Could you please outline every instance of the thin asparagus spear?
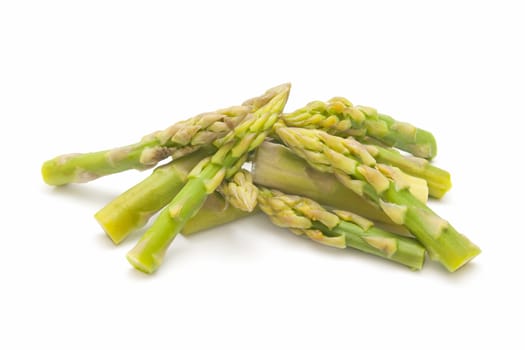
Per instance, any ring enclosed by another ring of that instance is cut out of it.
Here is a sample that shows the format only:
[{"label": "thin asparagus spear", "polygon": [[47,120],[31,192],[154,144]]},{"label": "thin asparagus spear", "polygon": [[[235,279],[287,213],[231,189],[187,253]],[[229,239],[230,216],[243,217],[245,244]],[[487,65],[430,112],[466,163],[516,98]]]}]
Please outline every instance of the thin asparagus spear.
[{"label": "thin asparagus spear", "polygon": [[334,97],[326,103],[319,101],[313,101],[302,108],[288,114],[283,114],[282,118],[287,126],[314,129],[321,129],[338,136],[371,137],[388,146],[396,147],[419,157],[430,159],[436,156],[437,148],[434,136],[429,132],[404,122],[400,122],[386,115],[378,113],[374,108],[362,106],[353,106],[351,102],[341,97]]},{"label": "thin asparagus spear", "polygon": [[42,175],[45,182],[50,185],[64,185],[70,183],[84,183],[95,179],[99,177],[124,171],[130,169],[144,170],[152,167],[162,160],[170,156],[175,159],[190,153],[224,136],[242,122],[248,114],[256,110],[275,97],[276,92],[271,89],[262,95],[248,100],[241,105],[201,114],[187,120],[176,123],[164,130],[155,132],[142,138],[140,142],[126,146],[97,152],[68,154],[59,156],[45,162],[42,167]]},{"label": "thin asparagus spear", "polygon": [[420,270],[424,262],[425,250],[415,239],[399,236],[374,227],[372,222],[351,212],[336,210],[332,212],[327,210],[313,200],[303,197],[285,194],[280,191],[260,188],[258,199],[261,210],[267,214],[273,223],[281,227],[289,228],[298,235],[304,235],[316,242],[326,245],[339,248],[350,247],[403,264],[415,270]]},{"label": "thin asparagus spear", "polygon": [[124,240],[130,233],[144,226],[151,217],[169,203],[186,182],[188,174],[195,165],[204,158],[212,154],[215,148],[211,147],[204,147],[193,153],[178,159],[174,160],[167,164],[156,168],[148,177],[114,199],[95,214],[95,218],[114,243],[117,244]]},{"label": "thin asparagus spear", "polygon": [[405,225],[410,231],[424,246],[433,260],[437,260],[451,272],[456,270],[480,253],[480,249],[461,234],[445,220],[441,218],[423,203],[414,197],[408,190],[409,185],[398,176],[399,170],[386,165],[378,164],[364,146],[354,139],[337,137],[320,130],[309,130],[302,128],[281,127],[277,129],[278,136],[297,154],[305,159],[309,164],[322,171],[334,173],[342,183],[361,196],[379,205],[384,212],[396,223]]},{"label": "thin asparagus spear", "polygon": [[290,85],[284,84],[270,90],[273,97],[269,102],[262,106],[223,138],[215,143],[219,150],[214,155],[200,162],[191,172],[185,185],[166,208],[160,212],[159,216],[133,249],[127,255],[128,261],[137,269],[143,272],[152,273],[160,266],[167,249],[177,234],[188,220],[196,214],[206,199],[207,195],[213,193],[223,180],[235,174],[246,160],[248,152],[260,145],[271,130],[283,109],[288,97]]}]

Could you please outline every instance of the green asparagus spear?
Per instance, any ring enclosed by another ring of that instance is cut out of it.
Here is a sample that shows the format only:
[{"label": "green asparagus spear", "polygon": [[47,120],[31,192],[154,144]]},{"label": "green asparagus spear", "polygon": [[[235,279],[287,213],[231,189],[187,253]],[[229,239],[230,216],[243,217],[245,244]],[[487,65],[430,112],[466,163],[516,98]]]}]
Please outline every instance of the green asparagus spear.
[{"label": "green asparagus spear", "polygon": [[290,85],[285,84],[269,90],[274,97],[248,117],[232,131],[215,143],[219,150],[214,155],[202,161],[193,169],[188,177],[188,181],[167,207],[161,211],[157,219],[127,256],[129,262],[138,270],[148,273],[153,273],[161,264],[167,248],[184,225],[201,207],[209,194],[213,193],[223,180],[235,174],[246,160],[248,152],[260,145],[271,130],[283,109],[288,97]]},{"label": "green asparagus spear", "polygon": [[411,153],[416,156],[429,159],[435,157],[437,150],[435,138],[430,132],[417,128],[410,124],[398,121],[386,115],[378,113],[374,108],[362,106],[353,106],[351,102],[341,97],[334,97],[326,103],[319,101],[313,101],[302,108],[288,114],[283,114],[282,118],[287,126],[314,129],[321,129],[338,136],[371,137],[376,139],[385,145],[395,147]]},{"label": "green asparagus spear", "polygon": [[313,200],[303,197],[285,194],[280,191],[260,188],[258,198],[260,209],[269,216],[273,223],[281,227],[289,228],[298,235],[304,235],[317,242],[326,245],[339,248],[351,247],[403,264],[415,270],[420,270],[424,262],[425,250],[417,241],[411,238],[398,236],[375,227],[371,221],[355,214],[350,212],[338,210],[330,212]]},{"label": "green asparagus spear", "polygon": [[214,147],[204,147],[193,153],[178,159],[174,160],[167,164],[156,168],[148,177],[122,194],[118,196],[95,214],[96,219],[113,242],[117,244],[124,240],[130,233],[144,226],[151,217],[169,203],[186,182],[188,174],[195,165],[204,158],[212,154],[215,149]]},{"label": "green asparagus spear", "polygon": [[84,183],[95,179],[99,177],[124,171],[130,169],[144,170],[152,167],[162,160],[170,156],[175,159],[190,153],[224,136],[243,121],[246,116],[259,108],[275,97],[276,91],[268,90],[265,94],[248,100],[241,105],[201,114],[187,120],[176,123],[164,130],[155,132],[142,138],[138,143],[123,147],[91,153],[62,155],[45,162],[42,167],[42,175],[45,182],[50,185],[62,185],[70,183]]},{"label": "green asparagus spear", "polygon": [[294,153],[286,146],[270,142],[265,142],[257,149],[252,163],[253,167],[252,172],[254,182],[258,185],[276,189],[288,193],[308,197],[322,204],[356,213],[369,219],[390,225],[389,230],[396,232],[407,232],[403,226],[395,225],[389,217],[374,203],[368,201],[343,185],[333,174],[322,172],[312,167],[304,160]]},{"label": "green asparagus spear", "polygon": [[400,170],[389,166],[377,163],[365,147],[353,138],[346,139],[332,135],[320,130],[309,130],[302,128],[281,127],[277,129],[278,136],[297,154],[302,157],[311,165],[321,171],[334,173],[343,184],[361,196],[374,203],[378,204],[384,212],[396,223],[405,225],[427,250],[431,258],[438,261],[450,271],[455,271],[480,253],[480,249],[465,237],[457,232],[448,222],[441,218],[409,192],[409,185],[399,175]]}]

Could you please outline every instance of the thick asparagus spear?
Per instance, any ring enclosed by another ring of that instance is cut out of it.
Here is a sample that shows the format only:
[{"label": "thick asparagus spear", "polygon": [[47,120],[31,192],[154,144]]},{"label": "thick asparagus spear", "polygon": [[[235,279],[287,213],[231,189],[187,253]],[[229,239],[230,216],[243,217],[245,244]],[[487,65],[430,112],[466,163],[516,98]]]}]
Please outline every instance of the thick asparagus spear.
[{"label": "thick asparagus spear", "polygon": [[192,152],[224,136],[242,121],[250,113],[258,109],[276,96],[276,92],[271,89],[262,95],[248,100],[241,105],[201,114],[187,120],[176,123],[164,130],[155,132],[142,138],[140,142],[123,147],[91,153],[81,153],[61,155],[45,162],[42,167],[42,174],[44,181],[50,185],[62,185],[70,183],[81,183],[90,181],[99,177],[124,171],[130,169],[144,170],[155,165],[160,161],[170,156],[175,159]]},{"label": "thick asparagus spear", "polygon": [[151,217],[169,203],[186,182],[188,174],[194,166],[204,158],[212,154],[215,149],[214,147],[204,147],[193,153],[178,159],[174,160],[167,164],[156,168],[148,177],[117,197],[96,213],[95,217],[106,233],[111,238],[113,242],[117,244],[124,240],[130,233],[144,226]]},{"label": "thick asparagus spear", "polygon": [[160,265],[167,249],[177,234],[188,220],[195,215],[206,199],[207,195],[213,193],[223,179],[235,174],[246,160],[248,152],[259,146],[270,131],[283,109],[288,97],[290,86],[286,84],[274,88],[270,90],[274,97],[267,103],[263,105],[223,138],[216,141],[218,150],[214,155],[200,162],[191,172],[185,185],[166,208],[160,212],[159,216],[133,249],[127,255],[128,260],[136,269],[148,273],[154,272]]},{"label": "thick asparagus spear", "polygon": [[351,102],[341,97],[334,97],[326,103],[319,101],[313,101],[302,108],[288,114],[283,114],[282,118],[287,126],[320,129],[339,136],[370,137],[374,138],[386,145],[395,147],[411,153],[416,156],[429,159],[435,157],[437,150],[435,138],[430,132],[417,128],[410,124],[398,121],[386,115],[378,113],[374,108],[362,106],[353,106]]},{"label": "thick asparagus spear", "polygon": [[258,199],[261,210],[266,213],[274,224],[290,229],[298,235],[304,235],[318,243],[339,248],[351,247],[372,254],[403,264],[415,270],[421,269],[424,261],[425,249],[415,240],[411,238],[398,236],[375,227],[371,221],[348,211],[337,210],[330,212],[313,200],[303,197],[285,194],[280,191],[260,188]]},{"label": "thick asparagus spear", "polygon": [[[270,142],[264,142],[257,150],[252,162],[253,168],[252,173],[254,182],[258,185],[276,189],[288,193],[308,197],[322,204],[341,209],[354,212],[369,219],[391,225],[395,225],[391,219],[383,212],[377,204],[369,202],[345,186],[332,174],[319,171],[312,167],[303,159],[295,154],[286,146]],[[396,226],[395,231],[407,231],[401,226]]]},{"label": "thick asparagus spear", "polygon": [[399,172],[394,168],[386,165],[378,164],[372,156],[362,144],[351,138],[346,139],[332,135],[320,130],[309,130],[302,128],[281,127],[277,129],[278,136],[297,154],[305,159],[309,164],[322,171],[334,173],[342,183],[361,196],[379,205],[384,212],[396,223],[405,225],[416,238],[422,243],[429,253],[431,258],[438,261],[450,271],[455,271],[480,253],[480,249],[464,236],[457,232],[455,228],[436,214],[423,203],[414,197],[408,190],[409,185],[398,176]]}]

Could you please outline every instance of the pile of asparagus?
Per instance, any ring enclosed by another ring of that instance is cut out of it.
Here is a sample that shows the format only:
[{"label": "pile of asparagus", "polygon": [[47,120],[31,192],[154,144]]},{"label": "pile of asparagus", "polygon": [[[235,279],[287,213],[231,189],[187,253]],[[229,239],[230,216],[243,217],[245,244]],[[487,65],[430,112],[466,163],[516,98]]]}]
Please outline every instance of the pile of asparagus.
[{"label": "pile of asparagus", "polygon": [[[144,226],[155,213],[161,212],[127,256],[128,261],[138,270],[152,274],[161,265],[168,248],[179,232],[186,235],[238,219],[260,210],[275,224],[319,243],[338,248],[350,247],[403,264],[414,270],[422,269],[426,251],[430,258],[439,262],[450,271],[455,271],[480,253],[480,249],[427,206],[427,197],[441,198],[451,187],[450,176],[448,172],[433,165],[430,161],[436,154],[436,141],[431,133],[377,112],[374,108],[354,105],[344,98],[336,97],[325,102],[315,101],[291,113],[283,113],[290,89],[289,83],[274,88],[239,105],[201,114],[146,136],[139,142],[128,146],[91,153],[62,155],[43,163],[42,176],[47,184],[57,186],[91,181],[99,177],[131,169],[143,170],[155,167],[148,177],[116,198],[94,215],[114,244],[122,242],[130,233]],[[170,157],[170,162],[158,166],[159,162]]]}]

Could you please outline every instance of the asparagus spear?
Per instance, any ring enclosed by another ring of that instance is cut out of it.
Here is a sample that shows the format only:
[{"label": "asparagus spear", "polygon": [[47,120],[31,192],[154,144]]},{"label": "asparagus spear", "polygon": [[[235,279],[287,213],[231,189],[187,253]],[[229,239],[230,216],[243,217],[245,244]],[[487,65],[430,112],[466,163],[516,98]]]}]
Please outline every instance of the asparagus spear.
[{"label": "asparagus spear", "polygon": [[125,192],[117,197],[96,213],[95,218],[114,243],[117,244],[124,240],[130,233],[144,226],[151,217],[169,203],[186,182],[188,174],[195,165],[204,158],[212,154],[215,149],[212,147],[204,147],[193,153],[178,159],[174,160],[167,164],[156,168],[148,177]]},{"label": "asparagus spear", "polygon": [[89,153],[65,154],[44,162],[42,169],[42,175],[45,182],[50,185],[64,185],[70,183],[84,183],[95,179],[99,177],[124,171],[130,169],[144,170],[155,165],[160,161],[170,156],[175,159],[190,153],[224,136],[242,122],[246,116],[267,103],[276,96],[276,91],[270,89],[263,95],[247,100],[241,105],[201,114],[187,120],[176,123],[164,130],[155,132],[142,138],[140,142],[130,145],[113,149]]},{"label": "asparagus spear", "polygon": [[329,211],[313,200],[303,197],[285,194],[280,191],[260,188],[258,199],[260,209],[269,216],[272,222],[278,226],[288,228],[298,235],[304,235],[316,242],[326,245],[339,248],[352,247],[405,265],[415,270],[421,269],[424,261],[425,249],[414,239],[393,234],[375,227],[371,221],[351,212],[339,210]]},{"label": "asparagus spear", "polygon": [[438,198],[442,198],[445,194],[452,186],[449,172],[433,165],[427,160],[423,158],[413,156],[409,157],[403,155],[395,149],[384,147],[377,145],[365,145],[370,154],[373,155],[377,162],[387,164],[399,168],[406,173],[423,179],[427,182],[429,193],[432,197]]},{"label": "asparagus spear", "polygon": [[334,97],[326,103],[319,101],[314,101],[299,109],[289,114],[283,114],[282,118],[287,126],[320,129],[339,136],[370,137],[374,138],[386,145],[398,148],[411,153],[416,156],[429,159],[435,157],[437,150],[435,138],[430,132],[417,128],[410,124],[397,121],[389,116],[379,113],[371,107],[359,106],[353,106],[351,102],[341,97]]},{"label": "asparagus spear", "polygon": [[288,97],[290,85],[284,84],[270,90],[270,94],[274,96],[269,102],[263,105],[223,138],[214,143],[219,149],[214,155],[200,162],[191,172],[185,185],[166,208],[160,212],[159,216],[133,249],[127,255],[128,261],[137,269],[143,272],[150,273],[154,272],[160,265],[167,249],[179,231],[190,218],[195,215],[206,199],[207,195],[213,193],[223,180],[235,174],[246,160],[248,152],[260,145],[271,130],[283,109]]},{"label": "asparagus spear", "polygon": [[334,173],[343,184],[361,196],[379,205],[384,212],[396,223],[405,225],[427,250],[431,258],[438,261],[450,271],[455,271],[480,253],[480,249],[457,231],[454,227],[436,214],[423,203],[414,197],[408,190],[409,185],[398,176],[399,171],[389,166],[381,164],[376,164],[375,160],[365,147],[354,139],[337,137],[320,130],[309,130],[302,128],[281,127],[277,129],[278,136],[297,154],[305,159],[309,164],[322,171]]},{"label": "asparagus spear", "polygon": [[254,182],[259,185],[275,189],[292,194],[308,197],[322,204],[341,209],[354,212],[375,221],[388,224],[396,232],[406,232],[403,226],[395,225],[391,219],[374,203],[368,201],[343,185],[333,174],[322,172],[312,167],[304,160],[294,153],[286,146],[270,142],[265,142],[257,149],[252,163],[253,167],[252,172]]},{"label": "asparagus spear", "polygon": [[[277,190],[262,187],[259,189],[251,183],[251,177],[247,171],[242,170],[234,176],[233,181],[225,181],[220,187],[228,187],[229,191],[223,191],[224,198],[216,192],[208,197],[204,206],[184,227],[183,232],[188,233],[231,221],[240,217],[244,217],[248,211],[244,211],[226,203],[231,202],[244,209],[250,209],[254,199],[259,202],[259,207],[279,226],[289,228],[297,234],[304,234],[311,239],[319,243],[341,248],[351,247],[401,263],[414,269],[420,269],[423,263],[425,250],[418,242],[411,238],[401,237],[376,227],[371,221],[351,212],[340,210],[328,211],[312,200],[304,197],[285,194]],[[202,210],[209,206],[208,210]]]}]

